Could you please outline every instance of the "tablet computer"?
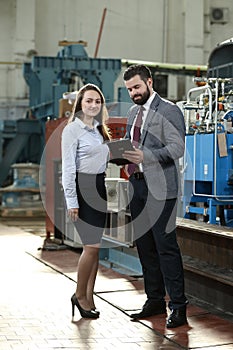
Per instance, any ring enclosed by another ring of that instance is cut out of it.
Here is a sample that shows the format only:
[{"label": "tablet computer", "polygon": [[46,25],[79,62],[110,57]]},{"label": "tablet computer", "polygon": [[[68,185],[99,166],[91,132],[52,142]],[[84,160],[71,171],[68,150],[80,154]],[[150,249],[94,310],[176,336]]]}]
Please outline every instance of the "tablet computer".
[{"label": "tablet computer", "polygon": [[123,158],[122,154],[126,151],[134,151],[134,148],[130,139],[116,139],[118,140],[114,140],[107,142],[107,144],[110,150],[111,155],[110,158],[110,162],[118,165],[122,165],[130,163],[127,159]]}]

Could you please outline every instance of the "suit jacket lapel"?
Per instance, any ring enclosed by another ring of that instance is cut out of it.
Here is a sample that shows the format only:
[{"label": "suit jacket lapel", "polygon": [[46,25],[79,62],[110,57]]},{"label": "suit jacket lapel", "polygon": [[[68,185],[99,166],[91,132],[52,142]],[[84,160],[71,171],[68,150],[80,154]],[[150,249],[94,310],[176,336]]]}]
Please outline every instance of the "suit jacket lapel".
[{"label": "suit jacket lapel", "polygon": [[129,134],[131,134],[131,130],[135,119],[138,113],[140,106],[135,106],[135,107],[132,111],[129,117],[128,123],[129,127]]},{"label": "suit jacket lapel", "polygon": [[143,144],[145,137],[149,128],[151,124],[152,119],[155,117],[156,112],[158,108],[159,103],[161,99],[159,95],[158,96],[157,92],[151,104],[150,108],[146,117],[145,123],[143,129],[143,131],[141,137],[140,143]]}]

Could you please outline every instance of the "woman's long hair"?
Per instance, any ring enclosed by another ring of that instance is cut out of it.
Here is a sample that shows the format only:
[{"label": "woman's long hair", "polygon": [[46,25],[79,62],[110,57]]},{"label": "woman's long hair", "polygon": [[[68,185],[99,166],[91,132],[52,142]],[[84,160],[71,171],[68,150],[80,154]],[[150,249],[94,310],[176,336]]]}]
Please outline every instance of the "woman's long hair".
[{"label": "woman's long hair", "polygon": [[101,103],[101,108],[99,114],[95,116],[95,120],[96,120],[100,123],[97,127],[104,140],[110,140],[111,136],[108,127],[106,126],[106,122],[109,118],[107,109],[105,103],[105,99],[102,92],[101,91],[96,85],[89,83],[80,88],[80,89],[77,93],[75,101],[73,106],[71,115],[68,120],[67,123],[69,123],[73,121],[78,117],[79,119],[82,114],[82,107],[81,105],[83,97],[86,91],[94,90],[95,91],[100,95]]}]

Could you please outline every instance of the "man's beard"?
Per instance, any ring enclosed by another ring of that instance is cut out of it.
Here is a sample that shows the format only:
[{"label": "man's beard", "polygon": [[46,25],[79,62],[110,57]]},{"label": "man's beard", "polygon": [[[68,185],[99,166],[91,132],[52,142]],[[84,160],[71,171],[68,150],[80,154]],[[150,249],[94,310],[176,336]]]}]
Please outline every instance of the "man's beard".
[{"label": "man's beard", "polygon": [[[134,103],[138,105],[144,105],[146,103],[150,96],[150,92],[148,86],[147,87],[146,93],[145,91],[141,96],[141,94],[135,95],[132,100],[133,100]],[[139,96],[141,97],[135,100],[135,97],[139,97]]]}]

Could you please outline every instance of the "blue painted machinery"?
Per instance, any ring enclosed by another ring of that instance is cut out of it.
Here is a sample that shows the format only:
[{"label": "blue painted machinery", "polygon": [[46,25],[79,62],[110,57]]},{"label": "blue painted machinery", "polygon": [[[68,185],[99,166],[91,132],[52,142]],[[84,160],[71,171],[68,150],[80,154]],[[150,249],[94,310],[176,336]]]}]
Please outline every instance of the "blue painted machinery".
[{"label": "blue painted machinery", "polygon": [[209,63],[208,75],[207,79],[200,84],[201,86],[191,89],[188,93],[187,100],[183,105],[186,122],[186,149],[183,166],[183,209],[187,218],[193,218],[205,221],[214,224],[218,223],[224,225],[233,226],[233,142],[233,44],[232,40],[228,40],[217,47],[210,56]]},{"label": "blue painted machinery", "polygon": [[65,46],[57,55],[57,57],[51,57],[35,56],[31,63],[25,63],[23,71],[25,79],[30,89],[30,109],[36,118],[45,118],[49,117],[53,118],[58,116],[58,102],[64,92],[76,90],[82,85],[86,83],[93,83],[100,87],[104,94],[107,103],[114,101],[114,83],[120,72],[121,68],[121,59],[109,59],[89,58],[82,44],[73,45]]},{"label": "blue painted machinery", "polygon": [[88,82],[93,83],[100,87],[104,94],[107,102],[114,101],[114,83],[120,72],[121,68],[121,59],[109,59],[89,58],[82,44],[66,46],[54,57],[34,56],[31,63],[24,63],[23,70],[24,77],[29,87],[30,95],[29,112],[27,118],[22,120],[12,121],[15,125],[10,125],[10,131],[8,132],[9,127],[8,121],[4,121],[0,126],[1,155],[0,158],[0,187],[6,184],[6,180],[12,164],[20,162],[31,162],[39,164],[45,143],[45,122],[49,119],[54,119],[58,117],[59,100],[65,92],[79,89],[82,85]]},{"label": "blue painted machinery", "polygon": [[[220,157],[218,143],[215,137],[216,133],[208,134],[200,134],[186,135],[186,151],[185,164],[186,168],[184,172],[184,205],[185,217],[192,218],[192,214],[196,214],[203,215],[211,224],[219,223],[226,224],[231,218],[231,207],[233,204],[233,134],[228,134],[222,133],[217,135],[224,135],[225,141],[225,146],[227,151],[225,156]],[[217,144],[216,154],[214,151]],[[204,205],[198,206],[201,202]]]}]

